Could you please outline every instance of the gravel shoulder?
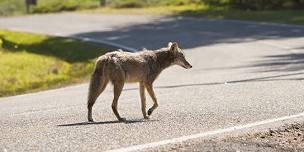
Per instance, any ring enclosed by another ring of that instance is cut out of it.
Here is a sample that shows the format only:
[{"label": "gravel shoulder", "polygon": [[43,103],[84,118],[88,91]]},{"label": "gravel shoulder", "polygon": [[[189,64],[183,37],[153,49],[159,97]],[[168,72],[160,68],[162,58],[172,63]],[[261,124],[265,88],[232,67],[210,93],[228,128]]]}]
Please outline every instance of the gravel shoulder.
[{"label": "gravel shoulder", "polygon": [[251,134],[248,134],[240,136],[222,138],[216,138],[186,143],[179,145],[175,145],[174,148],[169,148],[157,149],[160,151],[228,151],[226,152],[235,151],[276,151],[280,151],[284,152],[289,151],[304,151],[304,123],[298,123],[296,124],[292,124],[286,125],[276,129],[269,129],[268,131]]}]

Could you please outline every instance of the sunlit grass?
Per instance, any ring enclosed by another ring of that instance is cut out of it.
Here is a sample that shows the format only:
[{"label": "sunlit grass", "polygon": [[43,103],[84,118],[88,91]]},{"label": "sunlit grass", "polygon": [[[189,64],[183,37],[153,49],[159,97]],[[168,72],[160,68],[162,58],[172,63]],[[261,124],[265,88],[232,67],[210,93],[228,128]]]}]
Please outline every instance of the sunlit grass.
[{"label": "sunlit grass", "polygon": [[[292,24],[304,24],[304,10],[276,10],[254,11],[241,10],[233,9],[227,5],[227,0],[222,0],[221,4],[215,5],[210,5],[198,0],[196,2],[192,0],[159,0],[151,1],[127,0],[107,1],[109,7],[99,7],[100,0],[38,0],[37,6],[31,8],[31,13],[48,13],[52,12],[75,11],[108,14],[118,14],[122,15],[126,14],[139,15],[158,15],[181,16],[201,17],[215,19],[231,19],[244,20],[257,21]],[[15,15],[21,15],[25,13],[24,1],[16,0],[0,0],[0,16]],[[133,7],[131,8],[125,8],[127,7]]]},{"label": "sunlit grass", "polygon": [[34,34],[6,31],[0,30],[0,96],[12,95],[56,87],[82,81],[87,80],[91,72],[94,65],[94,59],[100,55],[104,54],[106,50],[95,45],[75,40]]},{"label": "sunlit grass", "polygon": [[33,7],[32,11],[30,12],[35,13],[44,13],[57,12],[68,11],[72,11],[86,9],[90,9],[99,7],[99,1],[97,0],[39,0],[39,2],[37,6]]},{"label": "sunlit grass", "polygon": [[183,11],[189,10],[193,10],[192,11],[203,9],[206,9],[210,6],[204,5],[198,5],[192,4],[190,5],[172,6],[156,6],[152,7],[136,8],[120,8],[104,7],[96,9],[88,10],[83,10],[79,12],[83,12],[98,13],[106,14],[110,14],[133,15],[179,15],[177,14]]}]

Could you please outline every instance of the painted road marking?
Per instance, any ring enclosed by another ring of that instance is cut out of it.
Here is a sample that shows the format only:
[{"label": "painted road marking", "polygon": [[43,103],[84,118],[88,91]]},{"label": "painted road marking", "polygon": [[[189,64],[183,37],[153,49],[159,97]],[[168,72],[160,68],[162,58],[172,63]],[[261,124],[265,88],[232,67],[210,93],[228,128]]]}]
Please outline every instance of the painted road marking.
[{"label": "painted road marking", "polygon": [[304,112],[298,114],[287,116],[272,119],[262,120],[264,121],[259,121],[243,125],[239,125],[227,128],[220,129],[211,131],[204,132],[202,133],[185,136],[160,141],[156,142],[146,143],[147,144],[136,145],[128,147],[110,150],[106,152],[124,152],[137,151],[144,150],[144,149],[157,147],[169,144],[180,143],[188,140],[200,138],[209,136],[216,135],[220,134],[227,133],[239,130],[251,128],[267,124],[282,121],[287,120],[304,116]]},{"label": "painted road marking", "polygon": [[87,37],[75,36],[68,36],[75,39],[78,39],[84,41],[92,42],[96,43],[105,44],[111,46],[112,46],[123,49],[124,51],[137,52],[138,50],[134,48],[133,48],[123,45],[113,42],[103,40],[97,39],[99,40]]}]

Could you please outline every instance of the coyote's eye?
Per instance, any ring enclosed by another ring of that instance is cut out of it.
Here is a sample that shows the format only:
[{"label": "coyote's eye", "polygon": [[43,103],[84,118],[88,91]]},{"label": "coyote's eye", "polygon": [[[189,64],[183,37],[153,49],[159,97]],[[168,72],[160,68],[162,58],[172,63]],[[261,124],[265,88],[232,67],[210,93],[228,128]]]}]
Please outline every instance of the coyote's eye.
[{"label": "coyote's eye", "polygon": [[186,56],[182,53],[180,53],[179,56],[183,58]]}]

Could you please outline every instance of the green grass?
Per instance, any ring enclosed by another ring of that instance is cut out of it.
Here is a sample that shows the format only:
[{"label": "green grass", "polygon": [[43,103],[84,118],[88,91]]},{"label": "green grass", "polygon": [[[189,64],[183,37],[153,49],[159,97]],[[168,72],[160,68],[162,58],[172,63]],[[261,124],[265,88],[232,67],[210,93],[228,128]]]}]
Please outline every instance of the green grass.
[{"label": "green grass", "polygon": [[[31,8],[31,13],[44,13],[68,11],[80,11],[100,13],[123,14],[150,15],[164,15],[183,16],[202,17],[214,19],[231,19],[244,20],[259,21],[292,24],[304,24],[304,10],[274,10],[252,11],[241,10],[233,9],[227,4],[228,0],[210,0],[202,2],[201,0],[149,0],[145,1],[141,0],[108,0],[108,7],[99,7],[99,0],[38,0],[37,6]],[[20,15],[25,13],[24,0],[0,0],[0,16],[15,15]]]},{"label": "green grass", "polygon": [[54,12],[71,11],[87,9],[90,9],[99,7],[99,0],[38,0],[38,2],[37,6],[33,7],[31,11],[33,13],[47,13]]},{"label": "green grass", "polygon": [[95,44],[92,44],[76,40],[56,37],[52,37],[41,35],[0,30],[0,96],[6,96],[47,89],[74,83],[83,81],[88,79],[94,65],[95,58],[105,53],[106,49],[100,47]]},{"label": "green grass", "polygon": [[0,0],[0,16],[18,15],[24,14],[26,10],[25,9],[24,1],[22,0]]},{"label": "green grass", "polygon": [[109,7],[83,11],[86,12],[108,14],[122,14],[145,15],[156,15],[179,16],[201,17],[213,19],[235,19],[239,20],[260,21],[277,23],[294,24],[304,24],[304,10],[275,10],[255,11],[251,11],[231,9],[223,6],[216,7],[207,5],[199,4],[200,5],[194,4],[189,5],[173,6],[160,6],[140,8],[111,8]]},{"label": "green grass", "polygon": [[196,7],[196,9],[185,9],[175,13],[177,15],[187,16],[198,17],[202,17],[214,19],[232,19],[241,20],[258,21],[289,24],[304,24],[304,10],[272,10],[254,11],[250,11],[231,9],[226,8],[222,7],[215,8],[209,7]]},{"label": "green grass", "polygon": [[[72,11],[86,9],[90,9],[99,7],[99,0],[37,0],[37,5],[35,6],[31,6],[31,10],[30,8],[31,13],[48,13],[53,12]],[[21,15],[26,14],[25,4],[25,0],[0,0],[0,16],[1,16]]]}]

